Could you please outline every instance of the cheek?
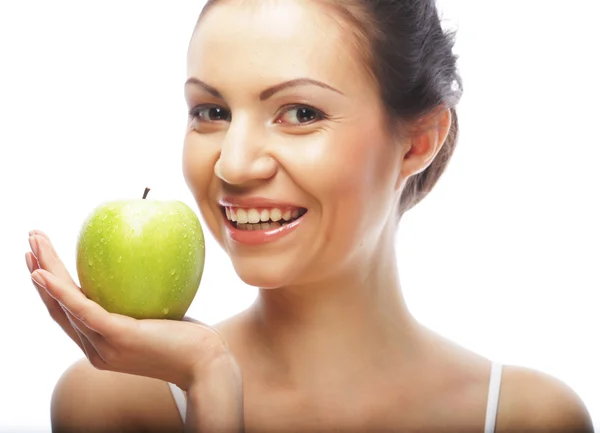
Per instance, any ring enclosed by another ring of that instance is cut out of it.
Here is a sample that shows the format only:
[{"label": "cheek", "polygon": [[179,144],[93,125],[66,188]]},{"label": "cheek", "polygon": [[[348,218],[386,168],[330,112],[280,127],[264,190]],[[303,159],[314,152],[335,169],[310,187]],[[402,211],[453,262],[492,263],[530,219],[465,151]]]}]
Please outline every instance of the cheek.
[{"label": "cheek", "polygon": [[387,218],[391,204],[391,197],[389,185],[389,170],[374,154],[376,150],[367,145],[348,155],[339,162],[338,178],[331,178],[332,182],[327,190],[327,196],[323,198],[332,218],[332,227],[329,240],[339,244],[345,249],[350,249],[370,243],[376,239],[383,225],[387,222]]},{"label": "cheek", "polygon": [[[388,223],[391,208],[394,204],[394,178],[397,156],[381,129],[375,126],[370,128],[363,124],[353,128],[340,129],[322,137],[320,141],[314,141],[310,146],[310,152],[304,151],[297,155],[294,162],[298,168],[294,174],[296,179],[303,189],[313,196],[320,208],[320,230],[319,255],[325,271],[333,271],[333,267],[346,264],[361,255],[373,250],[380,238],[384,225]],[[305,159],[308,155],[313,155],[309,160]],[[304,164],[298,164],[302,159]]]},{"label": "cheek", "polygon": [[214,170],[215,152],[211,151],[211,147],[204,145],[192,136],[188,135],[184,141],[184,147],[182,159],[182,167],[184,178],[188,187],[198,202],[205,199],[208,192],[209,186],[214,174]]},{"label": "cheek", "polygon": [[214,166],[218,156],[218,151],[208,143],[201,142],[191,134],[185,137],[182,161],[182,168],[184,179],[196,202],[199,210],[207,224],[209,229],[215,238],[220,239],[220,234],[218,231],[220,214],[217,213],[217,209],[213,201],[215,198],[214,190],[215,186]]},{"label": "cheek", "polygon": [[[297,178],[303,180],[303,187],[314,199],[318,205],[318,213],[314,227],[315,238],[302,256],[311,262],[304,264],[311,270],[300,277],[302,282],[311,282],[353,269],[370,259],[373,253],[377,253],[384,226],[388,223],[389,208],[393,205],[391,173],[393,169],[383,139],[378,143],[378,136],[359,131],[354,131],[344,136],[338,135],[324,146],[319,156],[318,163],[305,165],[303,170],[298,169]],[[296,260],[295,267],[301,265]]]},{"label": "cheek", "polygon": [[368,128],[363,125],[356,128],[349,128],[323,140],[313,152],[314,156],[310,164],[306,164],[301,176],[307,183],[306,189],[311,190],[326,212],[335,212],[334,217],[340,221],[361,219],[364,213],[379,214],[389,207],[388,199],[393,191],[394,153],[379,128]]}]

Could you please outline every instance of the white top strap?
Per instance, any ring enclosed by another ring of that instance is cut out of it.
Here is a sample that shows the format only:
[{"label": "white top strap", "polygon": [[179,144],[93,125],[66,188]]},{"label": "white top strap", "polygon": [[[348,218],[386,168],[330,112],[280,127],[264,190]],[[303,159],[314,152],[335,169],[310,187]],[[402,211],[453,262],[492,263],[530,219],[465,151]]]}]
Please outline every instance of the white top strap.
[{"label": "white top strap", "polygon": [[187,405],[186,397],[183,391],[179,387],[172,383],[168,382],[168,384],[176,404],[181,416],[182,420],[185,424]]},{"label": "white top strap", "polygon": [[489,388],[487,404],[486,416],[484,433],[494,433],[495,429],[496,420],[502,373],[502,365],[493,361],[491,368]]}]

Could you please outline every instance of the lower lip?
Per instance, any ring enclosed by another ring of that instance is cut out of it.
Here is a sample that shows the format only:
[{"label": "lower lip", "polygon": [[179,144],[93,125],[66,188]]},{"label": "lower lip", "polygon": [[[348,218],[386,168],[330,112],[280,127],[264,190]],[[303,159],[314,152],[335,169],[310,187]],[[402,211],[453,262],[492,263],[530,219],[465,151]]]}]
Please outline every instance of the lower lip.
[{"label": "lower lip", "polygon": [[241,230],[235,227],[234,223],[233,223],[224,217],[226,222],[226,228],[229,238],[236,242],[249,245],[258,245],[273,242],[293,232],[302,222],[305,218],[306,214],[292,222],[277,228],[266,230]]}]

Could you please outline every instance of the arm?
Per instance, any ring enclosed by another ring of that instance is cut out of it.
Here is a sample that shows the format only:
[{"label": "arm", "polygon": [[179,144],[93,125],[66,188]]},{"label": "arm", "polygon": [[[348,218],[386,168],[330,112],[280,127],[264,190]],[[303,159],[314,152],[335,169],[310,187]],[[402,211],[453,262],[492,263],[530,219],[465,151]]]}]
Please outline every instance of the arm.
[{"label": "arm", "polygon": [[595,433],[589,412],[580,397],[565,383],[553,377],[535,370],[510,366],[506,367],[501,392],[496,433],[520,432],[524,431],[533,432],[556,433]]},{"label": "arm", "polygon": [[187,392],[188,402],[187,417],[184,428],[170,391],[164,381],[146,377],[99,370],[94,367],[85,359],[76,362],[65,371],[55,386],[51,403],[51,423],[53,433],[78,433],[83,432],[94,433],[115,432],[147,433],[178,432],[185,428],[185,432],[211,432],[236,433],[243,432],[243,409],[241,375],[235,361],[225,356],[218,362],[214,362],[212,367],[197,378]]},{"label": "arm", "polygon": [[86,358],[76,362],[65,371],[56,384],[51,400],[51,424],[53,433],[73,433],[86,432],[90,433],[119,432],[173,432],[182,431],[183,425],[169,389],[163,381],[145,377],[98,370],[91,365]]}]

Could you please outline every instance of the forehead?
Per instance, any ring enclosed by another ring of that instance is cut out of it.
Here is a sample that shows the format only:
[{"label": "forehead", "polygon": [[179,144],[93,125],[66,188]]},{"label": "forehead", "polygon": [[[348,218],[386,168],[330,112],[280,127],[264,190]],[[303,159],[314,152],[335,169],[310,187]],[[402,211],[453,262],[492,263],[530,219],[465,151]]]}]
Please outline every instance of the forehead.
[{"label": "forehead", "polygon": [[252,74],[253,80],[261,78],[270,85],[276,80],[283,80],[305,76],[343,87],[352,86],[357,80],[366,81],[367,77],[362,60],[353,48],[355,41],[352,31],[339,20],[331,17],[332,10],[324,7],[314,0],[221,0],[211,7],[200,21],[190,43],[188,54],[188,75],[218,80],[235,76],[240,80]]}]

